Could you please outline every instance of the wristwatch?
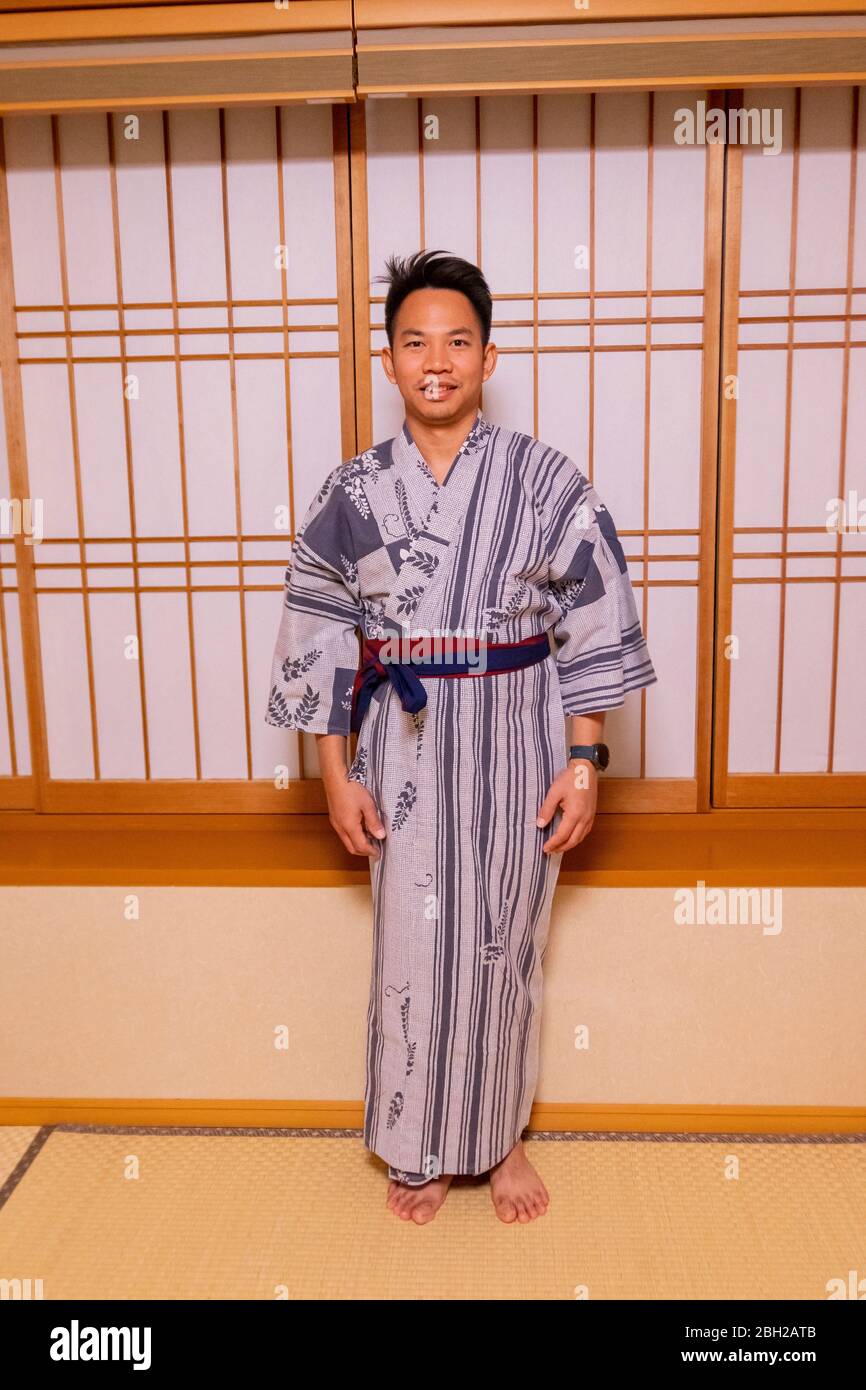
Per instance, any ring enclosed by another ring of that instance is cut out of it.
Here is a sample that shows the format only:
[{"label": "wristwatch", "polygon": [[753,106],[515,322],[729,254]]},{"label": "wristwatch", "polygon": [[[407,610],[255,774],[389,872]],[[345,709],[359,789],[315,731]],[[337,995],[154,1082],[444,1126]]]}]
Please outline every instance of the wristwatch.
[{"label": "wristwatch", "polygon": [[610,756],[609,747],[603,743],[597,743],[590,745],[572,745],[569,750],[569,761],[576,758],[590,761],[597,770],[603,770],[608,767]]}]

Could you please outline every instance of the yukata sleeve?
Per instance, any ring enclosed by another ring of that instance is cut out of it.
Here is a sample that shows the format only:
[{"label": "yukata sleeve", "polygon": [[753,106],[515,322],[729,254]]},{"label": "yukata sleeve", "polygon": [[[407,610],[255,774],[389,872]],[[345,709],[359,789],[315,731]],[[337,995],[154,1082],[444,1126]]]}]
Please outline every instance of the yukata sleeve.
[{"label": "yukata sleeve", "polygon": [[536,503],[542,524],[548,563],[548,594],[554,609],[553,641],[564,714],[572,715],[588,714],[621,706],[627,693],[658,681],[642,630],[624,553],[612,518],[590,481],[570,459],[559,453],[548,456],[543,478],[536,482]]},{"label": "yukata sleeve", "polygon": [[275,726],[311,733],[350,733],[352,688],[359,663],[358,627],[363,617],[358,585],[354,544],[345,491],[338,483],[342,464],[327,477],[297,531],[285,575],[283,605],[272,662],[266,722]]}]

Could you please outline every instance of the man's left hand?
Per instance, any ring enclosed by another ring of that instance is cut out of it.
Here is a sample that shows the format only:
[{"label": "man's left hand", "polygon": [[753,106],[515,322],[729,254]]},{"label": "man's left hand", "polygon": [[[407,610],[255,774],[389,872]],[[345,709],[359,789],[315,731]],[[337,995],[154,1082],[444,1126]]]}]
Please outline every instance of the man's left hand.
[{"label": "man's left hand", "polygon": [[597,769],[587,760],[575,759],[554,780],[540,808],[537,823],[540,827],[548,824],[558,808],[562,809],[562,819],[557,829],[543,845],[544,853],[566,852],[579,844],[592,828],[596,814],[598,775]]}]

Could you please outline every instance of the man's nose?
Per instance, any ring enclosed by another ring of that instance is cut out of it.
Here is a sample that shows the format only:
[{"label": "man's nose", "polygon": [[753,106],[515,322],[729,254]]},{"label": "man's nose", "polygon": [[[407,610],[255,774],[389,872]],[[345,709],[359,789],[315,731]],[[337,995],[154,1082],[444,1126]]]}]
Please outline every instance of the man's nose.
[{"label": "man's nose", "polygon": [[425,357],[424,366],[426,371],[436,374],[445,371],[449,369],[449,363],[446,350],[442,348],[431,347]]}]

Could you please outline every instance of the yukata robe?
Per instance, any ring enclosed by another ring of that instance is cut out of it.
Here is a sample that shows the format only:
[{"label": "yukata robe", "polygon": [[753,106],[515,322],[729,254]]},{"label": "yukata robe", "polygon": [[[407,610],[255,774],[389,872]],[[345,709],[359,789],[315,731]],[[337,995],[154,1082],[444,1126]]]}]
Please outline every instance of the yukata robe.
[{"label": "yukata robe", "polygon": [[545,855],[541,847],[561,822],[560,810],[544,829],[536,826],[538,808],[567,759],[565,716],[617,708],[628,692],[655,682],[621,546],[612,519],[588,479],[568,457],[533,438],[492,424],[480,412],[441,486],[434,478],[407,428],[331,471],[310,506],[292,547],[265,719],[273,725],[313,733],[349,733],[352,689],[359,662],[358,627],[370,638],[434,633],[479,635],[492,642],[516,642],[542,631],[553,637],[548,658],[521,671],[426,678],[427,706],[416,714],[405,712],[389,679],[377,686],[363,720],[349,777],[368,787],[387,831],[377,860],[370,861],[374,909],[374,942],[367,1036],[364,1142],[400,1181],[419,1186],[442,1173],[479,1174],[491,1168],[514,1147],[528,1121],[536,1086],[543,960],[562,853]]}]

